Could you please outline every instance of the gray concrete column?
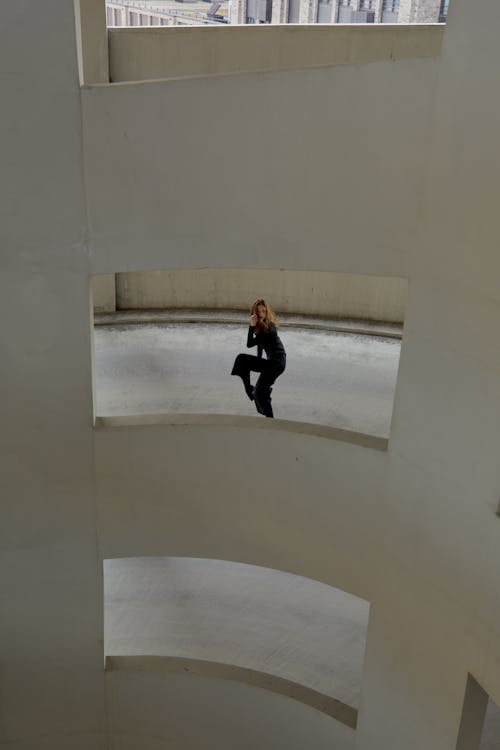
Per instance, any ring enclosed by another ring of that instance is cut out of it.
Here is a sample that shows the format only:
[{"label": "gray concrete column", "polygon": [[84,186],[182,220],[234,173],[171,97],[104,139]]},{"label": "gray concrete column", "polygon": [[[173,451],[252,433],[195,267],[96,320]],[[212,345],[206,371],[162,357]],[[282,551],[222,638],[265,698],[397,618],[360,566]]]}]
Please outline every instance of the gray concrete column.
[{"label": "gray concrete column", "polygon": [[80,84],[102,83],[109,82],[109,70],[108,47],[105,0],[75,0],[75,16],[77,39],[77,49],[79,66]]},{"label": "gray concrete column", "polygon": [[400,23],[418,23],[422,24],[433,23],[437,23],[439,18],[440,0],[401,0],[398,21]]},{"label": "gray concrete column", "polygon": [[246,24],[246,6],[247,8],[246,0],[231,0],[230,5],[230,24]]},{"label": "gray concrete column", "polygon": [[377,23],[381,22],[382,10],[382,1],[384,0],[376,0],[375,7],[374,6],[375,18],[375,23]]},{"label": "gray concrete column", "polygon": [[283,24],[288,22],[288,0],[273,0],[272,9],[272,24]]},{"label": "gray concrete column", "polygon": [[412,20],[413,23],[420,23],[424,24],[429,23],[437,23],[439,19],[440,0],[415,0],[414,7],[414,14]]},{"label": "gray concrete column", "polygon": [[410,23],[413,13],[413,8],[415,0],[400,0],[400,4],[398,16],[398,23],[406,24]]},{"label": "gray concrete column", "polygon": [[5,324],[2,328],[2,431],[0,436],[1,564],[2,613],[0,619],[0,643],[2,712],[0,733],[2,746],[62,750],[103,750],[108,746],[104,704],[102,567],[98,551],[95,489],[90,316],[89,311],[89,256],[82,156],[81,97],[77,64],[74,5],[66,0],[25,0],[4,5],[0,33],[2,69],[16,74],[2,76],[2,105],[9,116],[2,120],[2,142],[9,160],[0,175],[3,215],[0,284],[0,306]]},{"label": "gray concrete column", "polygon": [[457,750],[480,750],[481,740],[484,722],[488,701],[488,695],[475,679],[469,673],[465,690],[463,707],[456,749]]},{"label": "gray concrete column", "polygon": [[299,19],[299,23],[304,24],[315,23],[317,18],[318,0],[301,0],[300,7]]}]

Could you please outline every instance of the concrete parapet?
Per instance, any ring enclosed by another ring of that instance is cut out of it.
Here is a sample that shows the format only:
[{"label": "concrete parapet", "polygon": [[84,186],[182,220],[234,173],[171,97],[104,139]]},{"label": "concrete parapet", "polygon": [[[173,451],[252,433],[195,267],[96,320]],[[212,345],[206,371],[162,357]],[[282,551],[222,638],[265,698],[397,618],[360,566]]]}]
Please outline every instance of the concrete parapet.
[{"label": "concrete parapet", "polygon": [[[346,26],[314,24],[317,2],[305,0],[300,4],[300,20],[305,26],[291,25],[229,26],[225,28],[198,27],[109,29],[110,55],[110,77],[113,82],[138,81],[265,70],[279,70],[365,63],[375,61],[436,57],[440,55],[443,31],[439,26],[366,25]],[[241,2],[238,7],[236,23],[241,23],[241,11],[245,4]]]},{"label": "concrete parapet", "polygon": [[91,277],[91,286],[94,312],[98,313],[107,312],[114,312],[116,309],[115,274],[102,274]]},{"label": "concrete parapet", "polygon": [[331,316],[384,321],[398,323],[403,323],[407,296],[407,280],[399,277],[384,277],[354,274],[343,274],[331,272],[245,269],[200,269],[196,270],[179,269],[162,271],[117,273],[116,310],[188,308],[229,309],[246,310],[255,298],[264,297],[281,313]]}]

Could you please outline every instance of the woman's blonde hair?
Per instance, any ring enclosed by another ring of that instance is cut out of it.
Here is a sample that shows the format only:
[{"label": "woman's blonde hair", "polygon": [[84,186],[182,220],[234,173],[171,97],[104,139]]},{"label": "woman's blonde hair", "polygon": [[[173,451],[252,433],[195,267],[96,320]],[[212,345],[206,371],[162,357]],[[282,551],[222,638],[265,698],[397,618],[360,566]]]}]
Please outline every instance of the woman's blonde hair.
[{"label": "woman's blonde hair", "polygon": [[259,298],[252,304],[251,309],[251,315],[257,315],[257,306],[264,306],[266,309],[266,318],[262,323],[258,318],[256,326],[256,333],[263,332],[267,333],[269,330],[269,324],[272,324],[277,330],[279,327],[276,316],[270,305],[263,299]]}]

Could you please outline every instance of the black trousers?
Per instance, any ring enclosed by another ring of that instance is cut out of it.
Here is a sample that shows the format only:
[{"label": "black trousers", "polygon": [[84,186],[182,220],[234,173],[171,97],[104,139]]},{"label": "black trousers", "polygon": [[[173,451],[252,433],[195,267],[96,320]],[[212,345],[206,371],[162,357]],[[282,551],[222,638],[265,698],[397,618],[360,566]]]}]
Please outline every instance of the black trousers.
[{"label": "black trousers", "polygon": [[273,412],[271,402],[271,398],[272,386],[279,375],[281,375],[285,369],[285,361],[269,360],[252,355],[246,354],[240,354],[236,357],[231,374],[240,376],[245,386],[250,385],[250,372],[258,372],[260,375],[255,386],[254,393],[255,404],[258,412],[268,417],[273,418]]}]

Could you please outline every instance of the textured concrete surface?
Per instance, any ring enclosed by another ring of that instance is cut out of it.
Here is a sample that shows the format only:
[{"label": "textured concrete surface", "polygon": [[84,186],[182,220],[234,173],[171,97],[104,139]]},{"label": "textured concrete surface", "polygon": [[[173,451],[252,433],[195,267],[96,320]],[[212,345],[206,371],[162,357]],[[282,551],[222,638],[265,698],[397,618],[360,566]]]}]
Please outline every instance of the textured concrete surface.
[{"label": "textured concrete surface", "polygon": [[[235,323],[243,326],[247,324],[249,315],[248,311],[228,309],[207,309],[181,307],[165,309],[143,309],[103,311],[94,311],[94,322],[96,326],[133,325],[143,323],[157,324],[168,323],[220,323],[224,324]],[[295,328],[322,330],[343,333],[353,333],[402,339],[403,324],[378,321],[362,320],[353,318],[311,315],[286,314],[280,313],[279,320],[282,329]],[[101,275],[93,278],[100,280],[97,284],[97,294],[101,287],[113,275]]]},{"label": "textured concrete surface", "polygon": [[304,750],[309,747],[318,750],[354,750],[355,732],[347,726],[308,706],[275,693],[238,682],[211,678],[199,675],[164,672],[133,672],[123,670],[106,672],[106,688],[111,702],[109,719],[113,736],[113,750]]},{"label": "textured concrete surface", "polygon": [[241,666],[281,677],[321,692],[354,707],[358,707],[369,605],[366,601],[316,581],[278,571],[225,561],[178,558],[124,558],[105,561],[105,654],[128,656],[148,655],[185,657]]},{"label": "textured concrete surface", "polygon": [[[246,351],[246,327],[243,323],[219,325],[206,323],[105,327],[95,328],[96,413],[101,416],[166,412],[256,415],[255,407],[245,395],[240,379],[229,375],[237,352]],[[275,416],[284,419],[317,423],[384,437],[389,435],[393,400],[400,353],[400,341],[396,339],[312,329],[284,327],[279,331],[287,352],[287,369],[274,385],[273,402]]]},{"label": "textured concrete surface", "polygon": [[289,698],[314,709],[338,721],[351,729],[355,729],[357,725],[358,710],[338,700],[293,681],[263,671],[202,659],[172,656],[149,656],[107,656],[105,660],[106,673],[118,671],[137,674],[138,673],[189,674],[193,676],[225,680],[250,686]]}]

